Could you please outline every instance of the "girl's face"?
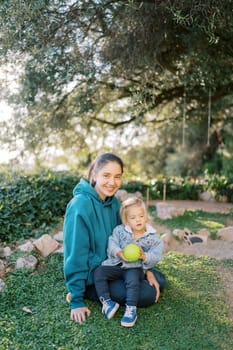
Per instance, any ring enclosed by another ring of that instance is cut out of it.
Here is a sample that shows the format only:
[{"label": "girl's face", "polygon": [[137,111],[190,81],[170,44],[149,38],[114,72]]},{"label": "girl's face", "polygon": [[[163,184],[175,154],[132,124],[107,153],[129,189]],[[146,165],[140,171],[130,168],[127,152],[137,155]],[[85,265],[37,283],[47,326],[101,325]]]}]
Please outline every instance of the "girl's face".
[{"label": "girl's face", "polygon": [[96,173],[95,173],[93,177],[96,182],[95,189],[96,191],[99,195],[102,200],[106,200],[106,197],[110,197],[110,196],[114,195],[121,185],[122,171],[121,166],[116,162],[108,162]]},{"label": "girl's face", "polygon": [[127,223],[131,228],[133,233],[138,234],[142,234],[145,232],[146,228],[147,216],[144,209],[140,206],[136,205],[133,205],[127,209],[127,213],[126,220],[127,218]]}]

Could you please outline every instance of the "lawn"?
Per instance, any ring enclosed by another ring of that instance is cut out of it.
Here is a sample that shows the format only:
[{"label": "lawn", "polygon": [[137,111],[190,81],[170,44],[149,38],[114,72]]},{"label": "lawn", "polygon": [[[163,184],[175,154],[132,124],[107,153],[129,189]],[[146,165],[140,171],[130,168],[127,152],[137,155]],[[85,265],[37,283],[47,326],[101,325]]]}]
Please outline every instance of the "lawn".
[{"label": "lawn", "polygon": [[[138,319],[135,327],[127,329],[120,326],[120,322],[124,308],[120,308],[113,320],[107,320],[101,313],[101,307],[98,303],[86,301],[92,313],[85,323],[80,325],[69,320],[69,307],[66,301],[66,292],[63,275],[63,256],[58,253],[41,260],[38,271],[16,270],[10,273],[6,281],[7,286],[4,292],[0,293],[0,350],[95,350],[191,350],[233,350],[233,322],[228,315],[228,310],[219,276],[216,271],[221,264],[233,267],[233,260],[221,261],[212,258],[191,256],[175,252],[167,252],[158,266],[167,276],[167,286],[158,303],[148,308],[138,310]],[[196,213],[186,213],[187,221],[180,217],[180,224],[191,229],[198,226],[203,219],[206,225],[214,221],[222,223],[225,217],[221,214],[213,216],[211,214],[197,217]],[[172,227],[172,221],[169,222]]]},{"label": "lawn", "polygon": [[[233,330],[233,323],[228,317],[227,307],[224,301],[219,279],[216,273],[217,261],[206,257],[196,257],[175,253],[167,253],[158,267],[167,274],[168,284],[158,303],[148,308],[138,310],[138,320],[134,328],[126,329],[120,326],[120,321],[123,311],[121,307],[114,319],[109,321],[101,313],[101,308],[98,303],[88,302],[92,314],[83,325],[79,325],[69,321],[69,308],[65,298],[66,292],[64,284],[62,268],[62,256],[58,254],[53,255],[45,260],[45,266],[35,273],[19,270],[11,274],[7,281],[7,289],[0,295],[0,329],[1,335],[0,346],[1,350],[13,349],[32,350],[36,349],[83,350],[104,349],[121,350],[148,350],[155,349],[162,350],[201,349],[218,350],[222,349],[232,350],[233,346],[232,334]],[[23,311],[25,307],[29,309],[32,313]]]}]

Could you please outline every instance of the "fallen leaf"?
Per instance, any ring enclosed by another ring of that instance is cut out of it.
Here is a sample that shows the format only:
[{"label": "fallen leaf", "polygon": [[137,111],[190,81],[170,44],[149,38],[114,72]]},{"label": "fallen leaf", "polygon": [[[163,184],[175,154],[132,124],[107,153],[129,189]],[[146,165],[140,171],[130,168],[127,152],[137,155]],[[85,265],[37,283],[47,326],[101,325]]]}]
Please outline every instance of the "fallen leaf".
[{"label": "fallen leaf", "polygon": [[25,307],[23,307],[22,310],[27,313],[30,313],[31,315],[32,312],[29,308]]}]

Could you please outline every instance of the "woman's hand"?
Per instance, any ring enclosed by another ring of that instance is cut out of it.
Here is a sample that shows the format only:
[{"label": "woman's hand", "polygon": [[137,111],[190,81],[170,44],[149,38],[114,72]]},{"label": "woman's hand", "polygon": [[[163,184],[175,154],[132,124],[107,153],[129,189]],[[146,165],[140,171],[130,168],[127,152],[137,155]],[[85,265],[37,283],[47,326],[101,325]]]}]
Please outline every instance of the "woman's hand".
[{"label": "woman's hand", "polygon": [[153,273],[153,272],[148,270],[146,273],[146,275],[148,282],[150,286],[154,286],[154,287],[156,290],[156,296],[155,303],[157,303],[159,299],[160,295],[160,288],[159,284],[156,279]]},{"label": "woman's hand", "polygon": [[78,323],[82,323],[86,320],[86,316],[90,316],[91,312],[87,307],[79,307],[81,308],[76,308],[71,310],[70,316],[71,320]]}]

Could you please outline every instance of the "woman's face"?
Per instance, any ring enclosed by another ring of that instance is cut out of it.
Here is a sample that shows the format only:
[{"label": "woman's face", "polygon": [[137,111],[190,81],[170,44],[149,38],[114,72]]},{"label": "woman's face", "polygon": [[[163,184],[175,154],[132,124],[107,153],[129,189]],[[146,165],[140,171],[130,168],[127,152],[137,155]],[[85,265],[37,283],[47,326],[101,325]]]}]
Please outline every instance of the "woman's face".
[{"label": "woman's face", "polygon": [[106,197],[110,197],[110,196],[114,195],[121,185],[122,171],[121,166],[116,162],[107,162],[96,174],[95,172],[93,177],[96,182],[95,189],[96,191],[99,195],[102,200],[106,200]]}]

